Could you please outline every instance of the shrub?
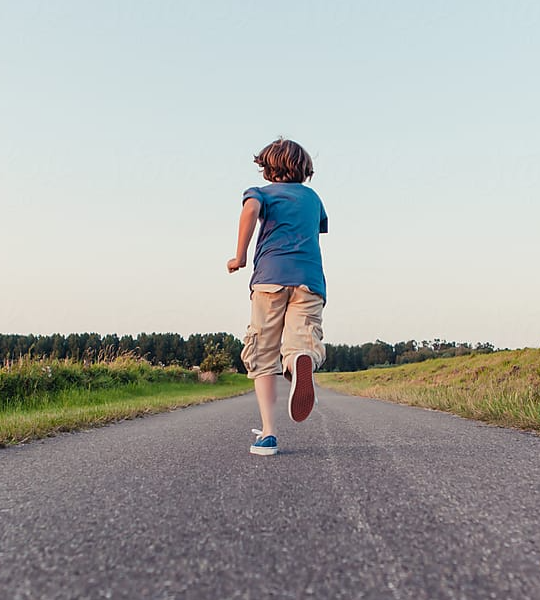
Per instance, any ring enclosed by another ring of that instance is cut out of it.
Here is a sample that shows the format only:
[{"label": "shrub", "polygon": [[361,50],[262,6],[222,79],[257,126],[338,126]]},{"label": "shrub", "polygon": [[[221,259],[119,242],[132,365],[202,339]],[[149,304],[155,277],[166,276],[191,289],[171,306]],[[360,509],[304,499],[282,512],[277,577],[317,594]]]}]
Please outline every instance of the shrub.
[{"label": "shrub", "polygon": [[201,372],[211,372],[218,375],[231,366],[231,357],[226,351],[213,342],[208,342],[205,347],[205,356],[200,365]]}]

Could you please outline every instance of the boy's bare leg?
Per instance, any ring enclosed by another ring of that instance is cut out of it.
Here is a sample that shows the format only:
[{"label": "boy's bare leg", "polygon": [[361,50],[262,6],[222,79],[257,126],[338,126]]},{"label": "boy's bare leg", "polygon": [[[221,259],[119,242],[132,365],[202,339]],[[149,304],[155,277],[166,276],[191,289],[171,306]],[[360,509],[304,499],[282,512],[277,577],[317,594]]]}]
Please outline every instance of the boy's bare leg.
[{"label": "boy's bare leg", "polygon": [[262,421],[262,436],[265,437],[269,435],[276,435],[275,430],[275,408],[277,400],[277,375],[263,375],[254,380],[256,394]]}]

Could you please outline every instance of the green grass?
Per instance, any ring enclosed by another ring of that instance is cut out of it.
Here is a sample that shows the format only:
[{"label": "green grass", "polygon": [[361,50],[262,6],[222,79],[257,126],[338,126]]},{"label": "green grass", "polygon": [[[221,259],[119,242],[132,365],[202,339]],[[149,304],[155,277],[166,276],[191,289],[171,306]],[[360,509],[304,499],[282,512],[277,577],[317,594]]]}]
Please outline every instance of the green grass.
[{"label": "green grass", "polygon": [[352,395],[377,398],[417,406],[441,410],[465,417],[477,419],[501,426],[540,431],[540,349],[527,349],[434,360],[392,368],[376,369],[352,373],[320,373],[315,377],[321,386]]},{"label": "green grass", "polygon": [[0,410],[0,447],[54,435],[61,432],[90,428],[125,419],[130,419],[148,414],[165,411],[249,392],[253,389],[253,383],[242,374],[222,374],[216,384],[208,384],[189,381],[138,381],[106,389],[73,388],[13,401]]},{"label": "green grass", "polygon": [[142,359],[138,359],[128,354],[119,356],[112,360],[86,364],[82,362],[71,360],[46,359],[34,360],[26,356],[14,361],[7,361],[0,369],[0,411],[11,407],[24,405],[36,407],[52,398],[66,391],[70,393],[78,389],[87,390],[112,389],[136,383],[151,382],[178,382],[197,381],[197,373],[178,366],[157,367]]}]

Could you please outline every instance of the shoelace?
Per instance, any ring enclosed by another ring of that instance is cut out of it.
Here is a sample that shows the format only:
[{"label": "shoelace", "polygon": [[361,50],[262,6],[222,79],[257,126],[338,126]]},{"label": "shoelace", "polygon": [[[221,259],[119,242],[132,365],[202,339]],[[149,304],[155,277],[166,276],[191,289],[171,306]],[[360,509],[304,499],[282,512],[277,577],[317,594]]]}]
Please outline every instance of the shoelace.
[{"label": "shoelace", "polygon": [[252,431],[252,433],[256,434],[256,441],[262,437],[262,431],[258,429],[253,428],[251,431]]}]

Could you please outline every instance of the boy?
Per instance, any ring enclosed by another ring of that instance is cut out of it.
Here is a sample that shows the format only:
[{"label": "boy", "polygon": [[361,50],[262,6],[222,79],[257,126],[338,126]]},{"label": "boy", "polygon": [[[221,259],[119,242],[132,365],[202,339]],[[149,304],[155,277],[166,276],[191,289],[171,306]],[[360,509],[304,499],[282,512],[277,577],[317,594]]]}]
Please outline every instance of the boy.
[{"label": "boy", "polygon": [[254,160],[263,170],[263,176],[271,184],[260,188],[252,187],[244,192],[236,256],[227,262],[229,274],[246,266],[247,252],[258,219],[260,226],[254,258],[254,270],[250,283],[252,307],[251,321],[248,327],[242,358],[247,370],[249,378],[253,379],[262,421],[262,431],[252,430],[258,436],[249,451],[255,454],[272,455],[278,452],[274,413],[277,398],[277,375],[282,373],[292,383],[289,398],[289,416],[298,423],[308,417],[316,401],[313,373],[325,360],[325,348],[322,342],[322,310],[326,300],[326,286],[319,243],[319,233],[328,233],[327,215],[320,199],[313,190],[302,184],[313,175],[312,159],[297,142],[280,138],[264,148]]}]

